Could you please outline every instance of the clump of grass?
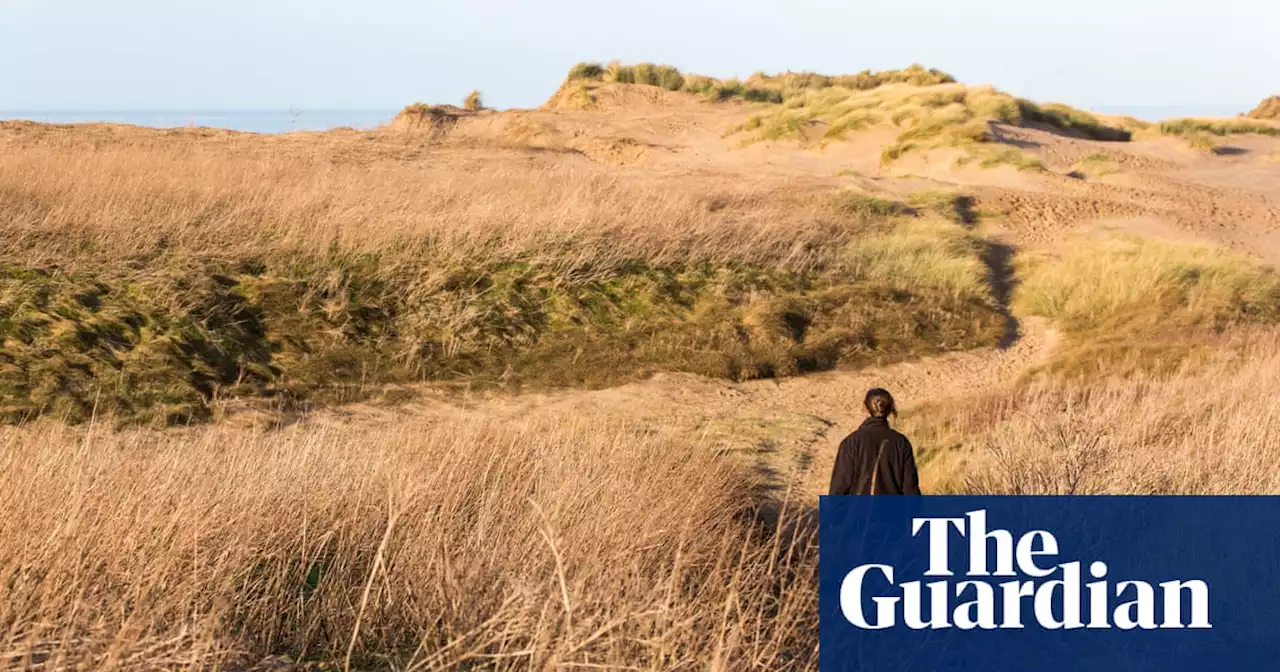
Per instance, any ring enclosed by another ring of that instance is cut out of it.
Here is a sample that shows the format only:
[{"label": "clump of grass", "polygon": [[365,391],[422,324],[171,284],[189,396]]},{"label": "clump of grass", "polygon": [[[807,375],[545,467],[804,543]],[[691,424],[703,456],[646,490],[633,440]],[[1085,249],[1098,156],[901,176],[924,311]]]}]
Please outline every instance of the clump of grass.
[{"label": "clump of grass", "polygon": [[907,199],[907,203],[916,210],[932,212],[959,224],[971,225],[977,222],[978,214],[973,210],[974,199],[967,195],[945,190],[919,190],[910,194]]},{"label": "clump of grass", "polygon": [[1191,148],[1208,153],[1217,153],[1219,150],[1219,144],[1216,136],[1209,132],[1198,130],[1181,134],[1181,136]]},{"label": "clump of grass", "polygon": [[601,79],[607,82],[648,85],[663,88],[670,91],[679,91],[685,86],[685,79],[679,70],[671,66],[648,63],[642,63],[631,66],[626,66],[616,62],[611,62],[605,70]]},{"label": "clump of grass", "polygon": [[913,213],[905,204],[895,201],[851,190],[840,190],[833,198],[834,207],[841,212],[855,217],[863,221],[874,221]]},{"label": "clump of grass", "polygon": [[1029,268],[1018,297],[1019,307],[1028,313],[1058,319],[1071,328],[1091,328],[1118,320],[1137,319],[1144,310],[1161,312],[1163,320],[1218,324],[1257,315],[1269,319],[1280,311],[1275,299],[1280,296],[1280,277],[1275,272],[1214,246],[1166,243],[1142,238],[1113,237],[1104,241],[1078,245],[1058,260],[1043,260]]},{"label": "clump of grass", "polygon": [[1013,147],[1002,147],[976,153],[975,157],[979,162],[979,166],[983,168],[990,168],[1002,165],[1010,165],[1020,171],[1046,171],[1047,167],[1041,159],[1023,150]]},{"label": "clump of grass", "polygon": [[1096,152],[1081,159],[1076,165],[1076,171],[1081,174],[1093,178],[1099,178],[1120,172],[1120,167],[1112,155],[1106,152]]},{"label": "clump of grass", "polygon": [[[19,422],[50,413],[75,423],[99,411],[125,422],[182,423],[209,418],[217,400],[251,395],[346,402],[386,382],[462,380],[479,387],[603,386],[633,379],[650,370],[682,371],[732,379],[772,377],[864,363],[869,357],[903,356],[936,347],[911,327],[933,310],[955,315],[930,327],[932,333],[948,332],[948,343],[980,344],[987,339],[984,309],[949,295],[925,295],[934,285],[903,284],[916,295],[880,295],[898,273],[900,262],[882,254],[862,257],[825,272],[801,274],[751,265],[649,266],[639,258],[613,273],[558,278],[552,269],[513,260],[493,267],[455,268],[442,284],[425,284],[376,265],[339,267],[315,259],[313,275],[270,266],[248,274],[210,269],[208,275],[180,274],[172,282],[189,289],[190,308],[178,311],[162,306],[163,291],[101,273],[71,282],[20,269],[1,281],[4,355],[0,362],[1,419]],[[882,204],[868,198],[857,206],[859,220],[880,216]],[[917,233],[903,231],[877,238],[886,252],[903,235],[918,239]],[[934,252],[945,257],[960,251],[948,248]],[[343,277],[338,287],[329,282],[335,272]],[[209,298],[194,293],[204,286]]]},{"label": "clump of grass", "polygon": [[810,72],[788,72],[775,75],[757,73],[748,79],[748,84],[757,87],[777,90],[789,94],[802,91],[837,87],[855,90],[868,90],[892,84],[907,84],[913,86],[933,86],[944,84],[955,83],[955,78],[949,74],[938,69],[926,68],[919,64],[913,64],[904,69],[875,72],[867,70],[854,74],[829,76]]},{"label": "clump of grass", "polygon": [[463,108],[470,111],[477,111],[484,109],[481,92],[477,90],[473,90],[464,98]]},{"label": "clump of grass", "polygon": [[1132,132],[1125,128],[1104,123],[1096,116],[1087,112],[1061,104],[1040,105],[1024,99],[1017,99],[1019,117],[1012,121],[1017,125],[1044,124],[1060,130],[1075,132],[1086,138],[1103,141],[1124,142],[1132,140]]},{"label": "clump of grass", "polygon": [[450,105],[430,105],[418,102],[406,106],[398,113],[391,123],[391,127],[396,127],[433,132],[452,127],[466,111],[462,108]]},{"label": "clump of grass", "polygon": [[1200,119],[1188,118],[1164,121],[1158,127],[1160,135],[1183,138],[1192,148],[1214,153],[1218,148],[1218,138],[1239,134],[1255,134],[1273,136],[1280,136],[1280,124],[1275,124],[1265,121],[1252,121],[1248,119]]},{"label": "clump of grass", "polygon": [[982,261],[982,243],[976,236],[951,222],[930,218],[912,218],[900,221],[892,231],[862,238],[850,248],[848,265],[875,282],[914,291],[942,292],[952,296],[981,301],[986,299],[986,269]]},{"label": "clump of grass", "polygon": [[602,80],[605,73],[605,68],[599,62],[582,62],[573,66],[570,70],[567,76],[567,80]]},{"label": "clump of grass", "polygon": [[1241,325],[1280,323],[1280,274],[1218,247],[1160,242],[1145,238],[1116,238],[1074,245],[1064,256],[1022,262],[1021,284],[1015,296],[1015,306],[1022,314],[1046,316],[1059,322],[1069,341],[1050,369],[1063,373],[1082,374],[1100,373],[1116,367],[1173,367],[1209,335]]},{"label": "clump of grass", "polygon": [[[99,278],[78,278],[41,270],[0,266],[0,421],[21,422],[46,414],[81,423],[98,413],[126,422],[158,425],[185,423],[210,417],[210,402],[221,396],[271,394],[278,373],[260,312],[231,279],[215,273],[178,278],[135,278],[130,282],[108,283]],[[175,311],[150,299],[167,288],[183,292],[183,305]]]}]

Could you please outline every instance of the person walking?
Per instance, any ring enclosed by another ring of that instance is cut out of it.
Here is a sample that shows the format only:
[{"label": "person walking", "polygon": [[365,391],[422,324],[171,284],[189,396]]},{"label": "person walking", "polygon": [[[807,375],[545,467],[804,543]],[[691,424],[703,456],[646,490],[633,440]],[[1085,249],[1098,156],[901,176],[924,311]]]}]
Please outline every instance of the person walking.
[{"label": "person walking", "polygon": [[887,389],[875,388],[865,393],[864,406],[868,415],[859,428],[843,440],[839,447],[831,478],[830,495],[920,495],[918,475],[911,443],[905,436],[890,427],[888,418],[897,414],[895,401]]}]

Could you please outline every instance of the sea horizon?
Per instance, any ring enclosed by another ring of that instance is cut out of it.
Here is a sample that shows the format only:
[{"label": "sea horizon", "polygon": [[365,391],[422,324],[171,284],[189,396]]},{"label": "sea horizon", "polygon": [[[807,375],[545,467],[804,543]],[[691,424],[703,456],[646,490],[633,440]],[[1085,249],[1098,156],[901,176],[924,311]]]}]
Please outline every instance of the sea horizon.
[{"label": "sea horizon", "polygon": [[[246,108],[202,109],[86,109],[22,109],[0,110],[0,121],[21,120],[58,124],[79,123],[115,123],[157,128],[205,127],[268,134],[308,131],[323,131],[346,127],[369,130],[390,122],[401,108],[295,109]],[[1080,106],[1086,110],[1103,114],[1129,116],[1151,122],[1183,117],[1231,117],[1247,112],[1249,106],[1218,104],[1190,104],[1186,105],[1108,105]]]},{"label": "sea horizon", "polygon": [[269,134],[305,131],[322,131],[345,127],[367,130],[375,128],[391,121],[400,109],[396,108],[339,109],[245,109],[106,109],[0,110],[0,120],[22,120],[57,124],[80,123],[115,123],[157,128],[205,127]]}]

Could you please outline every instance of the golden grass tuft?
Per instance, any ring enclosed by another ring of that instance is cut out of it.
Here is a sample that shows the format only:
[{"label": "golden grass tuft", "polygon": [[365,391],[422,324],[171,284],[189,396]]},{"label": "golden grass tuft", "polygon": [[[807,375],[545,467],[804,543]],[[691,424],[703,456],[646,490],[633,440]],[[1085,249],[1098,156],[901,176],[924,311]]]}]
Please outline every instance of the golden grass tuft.
[{"label": "golden grass tuft", "polygon": [[477,90],[473,90],[465,97],[463,105],[464,109],[471,111],[478,111],[484,109],[481,92]]}]

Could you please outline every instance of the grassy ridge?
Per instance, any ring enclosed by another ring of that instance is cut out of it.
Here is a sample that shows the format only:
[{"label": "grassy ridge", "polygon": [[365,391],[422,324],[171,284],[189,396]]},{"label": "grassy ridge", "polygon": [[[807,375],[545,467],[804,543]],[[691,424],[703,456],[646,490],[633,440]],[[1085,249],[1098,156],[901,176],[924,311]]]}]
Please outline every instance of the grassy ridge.
[{"label": "grassy ridge", "polygon": [[[469,199],[452,190],[439,196],[360,165],[346,170],[360,179],[384,178],[354,191],[293,180],[297,170],[287,159],[252,180],[239,173],[227,184],[186,158],[165,165],[164,156],[115,180],[115,192],[64,191],[81,178],[52,169],[30,172],[14,167],[4,207],[12,215],[0,289],[0,417],[12,422],[50,413],[76,422],[97,413],[146,424],[182,423],[214,416],[221,400],[244,397],[336,401],[364,398],[386,383],[442,381],[482,387],[604,386],[663,369],[741,380],[852,366],[992,343],[1001,328],[983,279],[980,245],[950,216],[849,192],[814,194],[782,204],[761,193],[717,194],[665,201],[665,210],[644,206],[643,191],[617,191],[616,183],[546,176],[523,194],[504,173],[493,183],[479,170],[466,185],[486,194]],[[440,212],[412,229],[383,223],[394,212],[431,213]],[[328,249],[311,232],[334,226]],[[352,193],[351,202],[335,201],[335,193]],[[422,179],[398,167],[396,177]]]},{"label": "grassy ridge", "polygon": [[[77,422],[95,412],[150,424],[207,418],[216,399],[247,395],[340,401],[356,399],[383,383],[422,380],[460,381],[472,386],[601,386],[630,380],[657,369],[736,379],[782,376],[979,346],[995,340],[1000,321],[983,296],[903,283],[907,254],[948,257],[947,250],[933,250],[913,225],[904,235],[875,237],[850,251],[851,263],[861,273],[796,274],[752,267],[648,268],[642,262],[605,280],[559,281],[548,271],[518,262],[460,273],[431,291],[410,281],[332,265],[310,276],[284,276],[270,266],[252,274],[212,266],[168,279],[188,297],[184,306],[165,306],[160,289],[108,274],[68,277],[33,271],[8,272],[1,281],[0,413],[10,422],[50,413]],[[953,259],[949,274],[966,273],[977,260]],[[325,285],[334,273],[344,276],[337,287]]]},{"label": "grassy ridge", "polygon": [[927,69],[917,64],[903,69],[874,72],[867,70],[851,75],[830,76],[813,73],[798,73],[790,72],[773,75],[757,72],[744,82],[737,79],[719,79],[700,75],[686,74],[671,66],[648,63],[625,65],[615,62],[605,65],[585,61],[572,67],[566,79],[567,82],[596,82],[638,84],[661,87],[670,91],[683,91],[700,94],[713,101],[741,99],[753,102],[779,103],[808,91],[837,87],[855,90],[867,90],[891,84],[907,84],[915,86],[929,86],[955,82],[951,75],[936,69]]},{"label": "grassy ridge", "polygon": [[1097,140],[1126,141],[1131,138],[1130,130],[1108,124],[1091,114],[1061,105],[1039,105],[987,87],[972,87],[956,84],[945,84],[925,87],[899,85],[860,90],[838,86],[809,91],[789,99],[780,106],[753,116],[735,132],[744,133],[744,144],[762,141],[811,138],[815,124],[822,125],[818,144],[842,140],[847,134],[875,126],[889,124],[900,129],[897,139],[882,152],[882,161],[888,163],[914,152],[943,147],[963,147],[986,165],[1012,163],[1022,168],[1036,168],[1038,164],[1012,148],[993,148],[997,140],[992,131],[991,121],[1018,126],[1048,125],[1061,131]]},{"label": "grassy ridge", "polygon": [[1219,140],[1232,135],[1243,134],[1255,134],[1271,136],[1280,136],[1280,126],[1266,121],[1254,121],[1248,118],[1222,119],[1206,119],[1187,118],[1164,121],[1158,125],[1159,134],[1183,139],[1193,148],[1212,153],[1219,152]]}]

